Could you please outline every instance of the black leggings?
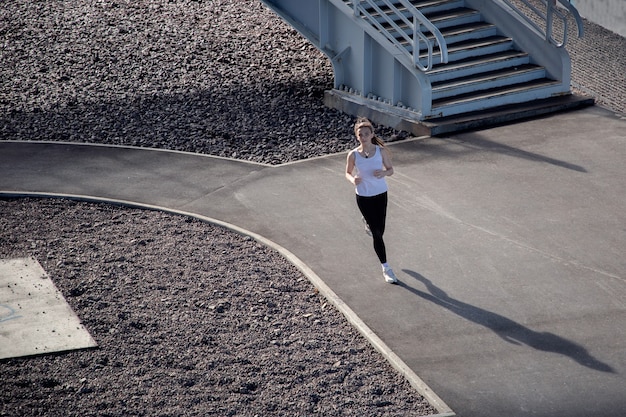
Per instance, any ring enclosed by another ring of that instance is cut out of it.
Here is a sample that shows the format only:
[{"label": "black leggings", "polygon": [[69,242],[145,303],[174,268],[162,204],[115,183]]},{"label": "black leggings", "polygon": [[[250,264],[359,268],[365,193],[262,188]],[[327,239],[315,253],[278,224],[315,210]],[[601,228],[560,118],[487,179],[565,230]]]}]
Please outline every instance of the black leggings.
[{"label": "black leggings", "polygon": [[370,197],[356,196],[356,201],[360,211],[368,225],[372,233],[374,249],[382,265],[387,262],[385,243],[384,244],[383,236],[385,229],[386,216],[388,196],[386,191],[385,193]]}]

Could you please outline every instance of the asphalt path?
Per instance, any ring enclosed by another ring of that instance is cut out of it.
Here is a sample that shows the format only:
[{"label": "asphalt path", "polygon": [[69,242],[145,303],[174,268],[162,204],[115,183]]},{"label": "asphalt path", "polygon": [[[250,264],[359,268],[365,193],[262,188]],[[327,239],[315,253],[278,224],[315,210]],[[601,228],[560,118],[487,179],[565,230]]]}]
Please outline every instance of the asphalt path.
[{"label": "asphalt path", "polygon": [[346,308],[397,365],[406,366],[455,413],[462,417],[568,416],[577,417],[626,415],[626,163],[626,118],[597,106],[514,124],[439,138],[424,137],[390,144],[396,173],[389,178],[390,194],[386,239],[389,259],[401,282],[397,285],[386,284],[356,208],[352,187],[343,177],[345,153],[277,166],[271,166],[200,155],[144,149],[57,143],[0,142],[0,193],[7,195],[58,195],[114,201],[182,212],[210,218],[262,238],[287,251]]}]

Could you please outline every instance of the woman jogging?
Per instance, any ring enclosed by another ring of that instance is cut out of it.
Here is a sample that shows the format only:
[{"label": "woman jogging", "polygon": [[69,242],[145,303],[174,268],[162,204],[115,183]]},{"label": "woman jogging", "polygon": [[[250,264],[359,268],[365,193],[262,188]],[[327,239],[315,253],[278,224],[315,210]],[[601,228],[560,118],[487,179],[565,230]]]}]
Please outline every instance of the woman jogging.
[{"label": "woman jogging", "polygon": [[368,119],[358,118],[354,126],[354,131],[360,146],[348,152],[345,176],[356,188],[356,202],[373,240],[374,249],[381,263],[385,281],[389,283],[396,283],[397,279],[393,271],[388,265],[385,244],[383,238],[385,228],[387,204],[387,192],[388,188],[385,176],[392,176],[394,172],[389,151],[385,147],[383,141],[375,135],[373,125]]}]

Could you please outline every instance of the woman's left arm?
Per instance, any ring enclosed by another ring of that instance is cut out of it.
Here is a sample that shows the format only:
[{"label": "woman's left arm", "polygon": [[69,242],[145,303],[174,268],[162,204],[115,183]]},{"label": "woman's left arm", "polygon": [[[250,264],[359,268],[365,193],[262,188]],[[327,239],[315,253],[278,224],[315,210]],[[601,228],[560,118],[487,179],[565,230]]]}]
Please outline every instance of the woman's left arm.
[{"label": "woman's left arm", "polygon": [[389,176],[393,175],[394,171],[393,165],[392,164],[391,155],[389,151],[385,148],[381,148],[381,152],[383,161],[384,170],[381,170],[381,172],[380,176]]}]

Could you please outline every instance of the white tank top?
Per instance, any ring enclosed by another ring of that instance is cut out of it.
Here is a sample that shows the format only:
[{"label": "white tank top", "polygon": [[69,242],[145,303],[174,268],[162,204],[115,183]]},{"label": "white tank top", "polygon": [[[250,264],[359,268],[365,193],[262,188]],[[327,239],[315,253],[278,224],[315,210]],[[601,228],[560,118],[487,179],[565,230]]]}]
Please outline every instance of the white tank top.
[{"label": "white tank top", "polygon": [[356,195],[367,197],[379,195],[387,191],[388,189],[387,183],[385,177],[377,178],[373,175],[375,170],[384,169],[382,154],[378,145],[377,147],[376,145],[374,154],[367,158],[361,156],[357,149],[354,150],[355,158],[355,164],[356,174],[362,179],[361,183],[356,186]]}]

